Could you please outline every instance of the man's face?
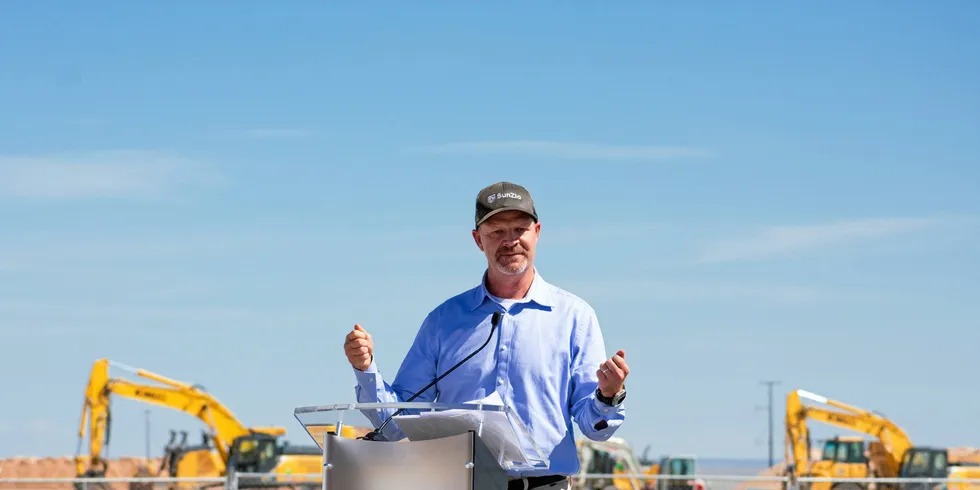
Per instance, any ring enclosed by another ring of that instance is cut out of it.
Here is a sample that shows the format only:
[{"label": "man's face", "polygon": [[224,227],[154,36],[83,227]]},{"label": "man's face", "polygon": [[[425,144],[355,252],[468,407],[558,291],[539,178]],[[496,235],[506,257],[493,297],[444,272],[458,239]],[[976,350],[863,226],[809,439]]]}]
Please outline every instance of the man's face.
[{"label": "man's face", "polygon": [[529,215],[518,211],[507,211],[498,214],[481,224],[479,228],[473,232],[473,237],[481,251],[486,255],[489,264],[502,273],[510,275],[515,275],[523,273],[533,261],[541,225],[533,220]]}]

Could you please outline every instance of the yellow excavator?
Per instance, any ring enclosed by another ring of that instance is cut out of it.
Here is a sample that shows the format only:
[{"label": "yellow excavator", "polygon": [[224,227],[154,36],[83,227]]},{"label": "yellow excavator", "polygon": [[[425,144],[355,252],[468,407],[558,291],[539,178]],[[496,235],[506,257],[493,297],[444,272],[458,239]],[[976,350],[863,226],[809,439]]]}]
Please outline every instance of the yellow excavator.
[{"label": "yellow excavator", "polygon": [[[786,404],[786,475],[793,479],[801,477],[853,479],[870,478],[980,478],[980,467],[970,467],[948,462],[948,449],[915,446],[903,429],[884,416],[864,409],[803,390],[795,390],[788,394]],[[849,430],[875,436],[877,440],[868,441],[858,436],[838,436],[825,440],[820,460],[810,462],[810,437],[807,422],[808,418]],[[867,490],[868,484],[844,481],[840,482],[815,482],[799,485],[802,490]],[[881,490],[932,490],[915,483],[896,484],[876,481],[876,487]],[[967,490],[965,484],[950,484],[946,490]],[[837,409],[802,404],[805,399]]]},{"label": "yellow excavator", "polygon": [[580,463],[580,474],[572,477],[571,490],[644,490],[644,484],[642,480],[625,476],[614,476],[610,478],[585,478],[583,474],[608,474],[613,475],[642,474],[642,468],[631,447],[624,439],[617,437],[612,437],[605,441],[595,441],[587,439],[576,440],[577,452]]},{"label": "yellow excavator", "polygon": [[[285,427],[247,427],[224,405],[202,387],[178,381],[141,369],[134,368],[105,359],[98,359],[93,365],[85,394],[79,430],[79,447],[75,457],[76,473],[79,478],[101,478],[106,476],[108,462],[102,455],[104,446],[108,446],[111,426],[110,400],[113,395],[173,409],[190,415],[202,421],[208,429],[200,446],[186,447],[186,432],[181,443],[174,444],[174,432],[166,449],[158,475],[187,478],[225,476],[230,472],[267,473],[271,475],[320,474],[322,470],[322,453],[317,446],[293,446],[281,441]],[[109,367],[118,368],[159,384],[147,384],[109,376]],[[89,455],[81,455],[81,447],[88,427]],[[341,437],[354,437],[353,428],[343,427]],[[282,483],[256,484],[251,486],[289,486]],[[307,482],[319,487],[319,482]]]},{"label": "yellow excavator", "polygon": [[[623,438],[612,437],[605,441],[595,441],[584,439],[576,441],[577,451],[580,462],[580,474],[572,477],[572,490],[704,490],[705,486],[704,481],[695,478],[696,458],[692,456],[674,455],[664,455],[656,462],[648,460],[645,452],[642,458],[638,459],[632,448]],[[610,474],[611,478],[586,479],[583,474]],[[661,478],[652,479],[631,477],[627,475],[657,475]]]},{"label": "yellow excavator", "polygon": [[[796,390],[789,393],[786,403],[786,429],[787,471],[790,475],[825,478],[866,478],[870,476],[893,477],[898,474],[901,457],[912,445],[906,433],[890,420],[872,412],[802,390]],[[810,464],[810,440],[807,418],[850,430],[876,436],[878,440],[866,443],[863,438],[851,436],[839,436],[825,440],[821,458]],[[857,490],[860,484],[846,483],[812,482],[810,490]],[[830,406],[837,409],[803,405],[803,399]]]},{"label": "yellow excavator", "polygon": [[646,473],[661,476],[655,480],[649,480],[644,490],[704,490],[705,482],[701,479],[696,477],[696,456],[676,454],[662,456],[659,461],[650,465]]}]

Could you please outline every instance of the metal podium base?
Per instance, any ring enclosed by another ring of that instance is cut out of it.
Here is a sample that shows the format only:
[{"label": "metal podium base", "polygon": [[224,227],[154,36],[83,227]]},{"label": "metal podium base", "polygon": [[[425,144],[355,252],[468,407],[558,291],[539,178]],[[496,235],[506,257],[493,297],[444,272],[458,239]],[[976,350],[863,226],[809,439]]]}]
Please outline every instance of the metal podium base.
[{"label": "metal podium base", "polygon": [[480,437],[471,431],[466,433],[434,440],[393,442],[373,441],[327,436],[324,448],[324,490],[507,490],[508,477]]}]

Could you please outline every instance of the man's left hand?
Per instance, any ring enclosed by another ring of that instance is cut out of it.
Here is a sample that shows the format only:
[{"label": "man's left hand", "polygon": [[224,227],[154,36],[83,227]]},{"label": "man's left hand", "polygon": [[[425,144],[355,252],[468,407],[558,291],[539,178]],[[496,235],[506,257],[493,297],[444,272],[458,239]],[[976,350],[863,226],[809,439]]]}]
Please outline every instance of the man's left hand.
[{"label": "man's left hand", "polygon": [[625,386],[625,380],[629,373],[629,369],[625,359],[625,351],[619,350],[615,355],[601,364],[597,373],[599,389],[604,396],[611,397],[615,396]]}]

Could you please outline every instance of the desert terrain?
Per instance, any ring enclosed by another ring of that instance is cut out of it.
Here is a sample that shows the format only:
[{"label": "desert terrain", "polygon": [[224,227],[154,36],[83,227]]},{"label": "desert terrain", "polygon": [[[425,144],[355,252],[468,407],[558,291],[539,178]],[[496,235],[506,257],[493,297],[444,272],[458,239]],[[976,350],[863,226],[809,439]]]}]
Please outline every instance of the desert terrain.
[{"label": "desert terrain", "polygon": [[[60,457],[20,457],[0,459],[0,479],[15,478],[71,478],[75,476],[74,459],[68,456]],[[123,457],[110,460],[107,477],[111,478],[136,476],[141,467],[146,468],[147,458],[135,457]],[[72,490],[71,484],[25,484],[0,483],[0,490],[20,490],[28,488],[35,490]],[[966,461],[980,463],[980,448],[962,447],[950,449],[950,461]],[[779,490],[780,482],[758,481],[751,481],[736,485],[735,490],[745,490],[749,488],[763,490]],[[782,474],[785,464],[781,462],[759,473],[760,476],[776,476]],[[160,465],[160,458],[149,459],[149,468],[155,471]],[[129,490],[129,484],[119,483],[113,485],[113,490]]]},{"label": "desert terrain", "polygon": [[[16,478],[75,478],[75,467],[74,456],[61,456],[59,457],[26,457],[0,458],[0,480]],[[143,457],[122,457],[109,460],[106,478],[122,478],[138,476],[151,476],[159,470],[163,458],[152,458],[148,460]],[[33,483],[28,485],[19,483],[5,483],[0,481],[0,490],[72,490],[72,484],[43,484]],[[368,427],[349,427],[353,432],[353,437],[361,437],[372,429]],[[112,485],[112,490],[130,490],[129,484],[123,483],[116,483]],[[148,473],[145,468],[150,468]]]},{"label": "desert terrain", "polygon": [[[60,457],[20,457],[0,459],[0,480],[12,478],[73,478],[75,474],[74,458],[69,456]],[[110,460],[106,477],[111,478],[132,477],[137,475],[138,470],[148,464],[146,458],[136,457],[123,457]],[[27,488],[38,490],[72,490],[71,484],[34,484],[8,483],[0,482],[0,489],[7,490],[15,490]],[[158,468],[161,462],[160,458],[149,459],[149,468],[153,469]],[[113,490],[128,490],[128,484],[112,484]]]}]

